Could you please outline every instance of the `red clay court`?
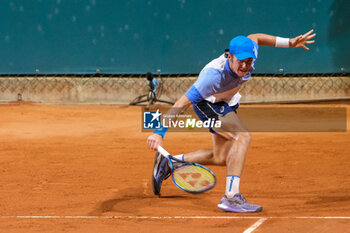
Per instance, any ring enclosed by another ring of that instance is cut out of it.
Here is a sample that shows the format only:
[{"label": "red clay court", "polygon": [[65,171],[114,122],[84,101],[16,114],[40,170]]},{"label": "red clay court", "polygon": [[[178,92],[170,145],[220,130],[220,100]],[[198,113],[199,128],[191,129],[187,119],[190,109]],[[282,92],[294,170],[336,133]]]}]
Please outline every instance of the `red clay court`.
[{"label": "red clay court", "polygon": [[[147,133],[141,133],[141,107],[102,105],[43,105],[15,103],[0,105],[0,161],[1,165],[0,174],[0,232],[166,232],[222,232],[251,232],[258,233],[291,232],[350,232],[350,155],[349,148],[350,134],[348,125],[347,132],[307,133],[253,133],[253,139],[249,150],[241,184],[241,190],[250,202],[264,206],[263,212],[256,214],[245,214],[225,213],[216,207],[225,187],[224,180],[226,174],[225,167],[210,166],[217,176],[218,183],[214,189],[202,194],[188,194],[176,188],[170,180],[164,181],[161,198],[153,195],[150,182],[154,156],[154,152],[150,151],[146,144]],[[168,133],[164,146],[174,154],[212,146],[209,133]],[[319,105],[320,106],[347,107],[347,121],[349,125],[349,104],[336,105]]]}]

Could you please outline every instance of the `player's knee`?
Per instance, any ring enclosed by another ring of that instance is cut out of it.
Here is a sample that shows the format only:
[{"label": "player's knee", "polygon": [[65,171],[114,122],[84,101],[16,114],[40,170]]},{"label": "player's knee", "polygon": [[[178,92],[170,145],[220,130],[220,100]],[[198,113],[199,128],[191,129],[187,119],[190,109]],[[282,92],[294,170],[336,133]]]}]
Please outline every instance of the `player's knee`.
[{"label": "player's knee", "polygon": [[249,144],[251,142],[252,136],[250,132],[241,132],[237,134],[237,138],[235,139],[239,140],[245,144]]}]

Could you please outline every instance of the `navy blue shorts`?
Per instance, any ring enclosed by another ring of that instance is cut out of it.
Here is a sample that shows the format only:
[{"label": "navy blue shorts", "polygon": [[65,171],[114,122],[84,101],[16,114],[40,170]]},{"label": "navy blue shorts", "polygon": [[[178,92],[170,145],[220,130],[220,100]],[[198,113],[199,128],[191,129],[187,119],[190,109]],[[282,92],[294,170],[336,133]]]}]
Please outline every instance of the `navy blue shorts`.
[{"label": "navy blue shorts", "polygon": [[[226,102],[222,101],[221,102],[213,103],[204,100],[196,104],[193,104],[193,108],[195,112],[202,122],[206,121],[210,119],[213,119],[218,120],[220,115],[221,116],[225,116],[228,112],[233,112],[237,113],[237,110],[239,106],[239,103],[233,106],[229,106]],[[210,126],[209,131],[212,133],[216,134],[216,133]]]}]

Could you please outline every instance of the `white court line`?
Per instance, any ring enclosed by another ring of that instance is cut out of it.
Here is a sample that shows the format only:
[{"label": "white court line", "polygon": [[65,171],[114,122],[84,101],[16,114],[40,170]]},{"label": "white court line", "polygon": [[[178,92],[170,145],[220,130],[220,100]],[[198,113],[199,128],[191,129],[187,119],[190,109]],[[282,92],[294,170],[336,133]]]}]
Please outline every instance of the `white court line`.
[{"label": "white court line", "polygon": [[343,216],[327,216],[325,217],[294,217],[297,219],[305,219],[309,218],[316,219],[350,219],[350,217],[346,216],[342,217]]},{"label": "white court line", "polygon": [[261,218],[246,230],[242,233],[250,233],[257,229],[266,219],[267,221],[267,218],[263,218],[265,217]]},{"label": "white court line", "polygon": [[0,219],[260,219],[264,219],[264,221],[267,219],[346,219],[350,220],[350,216],[309,216],[283,217],[279,217],[269,216],[271,217],[263,216],[0,216]]}]

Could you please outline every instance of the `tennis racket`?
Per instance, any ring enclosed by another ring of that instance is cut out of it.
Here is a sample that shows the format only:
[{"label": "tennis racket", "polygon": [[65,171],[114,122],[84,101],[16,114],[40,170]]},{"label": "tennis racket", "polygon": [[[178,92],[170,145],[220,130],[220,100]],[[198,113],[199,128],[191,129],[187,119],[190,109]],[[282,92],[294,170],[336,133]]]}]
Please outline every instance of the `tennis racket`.
[{"label": "tennis racket", "polygon": [[184,191],[192,193],[201,193],[207,191],[211,189],[215,186],[216,182],[216,177],[214,173],[209,169],[202,165],[196,163],[192,163],[180,160],[175,158],[168,153],[165,149],[158,145],[158,152],[164,156],[168,159],[171,170],[171,174],[173,182],[177,187]]}]

